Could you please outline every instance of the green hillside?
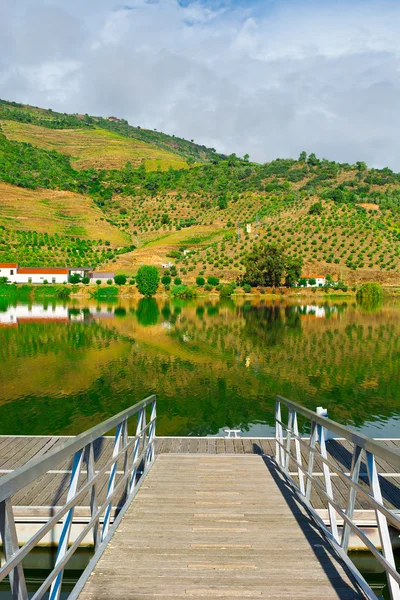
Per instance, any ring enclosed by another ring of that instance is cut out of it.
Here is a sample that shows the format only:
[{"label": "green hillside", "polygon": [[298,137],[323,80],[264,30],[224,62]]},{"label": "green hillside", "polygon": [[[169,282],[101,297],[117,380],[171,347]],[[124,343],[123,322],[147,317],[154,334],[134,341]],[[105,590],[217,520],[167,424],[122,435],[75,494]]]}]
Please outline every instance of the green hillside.
[{"label": "green hillside", "polygon": [[[188,141],[132,126],[125,121],[114,121],[86,115],[65,115],[46,110],[0,101],[0,215],[3,236],[0,242],[0,260],[24,259],[26,254],[32,264],[60,264],[86,258],[95,264],[131,274],[144,262],[158,265],[169,260],[176,262],[185,281],[193,282],[197,276],[215,275],[224,280],[237,279],[243,272],[242,259],[256,241],[279,242],[287,247],[289,253],[303,258],[305,273],[338,276],[349,282],[374,280],[391,285],[400,285],[400,175],[388,169],[370,169],[362,162],[352,165],[330,161],[302,153],[298,160],[280,159],[261,165],[232,155],[227,157]],[[30,243],[46,232],[63,240],[52,255],[52,242]],[[100,246],[81,256],[76,249],[85,238]],[[65,201],[68,212],[66,218],[60,218],[60,205]],[[42,211],[43,202],[49,202],[50,195],[52,211]],[[79,228],[82,210],[87,224]]]}]

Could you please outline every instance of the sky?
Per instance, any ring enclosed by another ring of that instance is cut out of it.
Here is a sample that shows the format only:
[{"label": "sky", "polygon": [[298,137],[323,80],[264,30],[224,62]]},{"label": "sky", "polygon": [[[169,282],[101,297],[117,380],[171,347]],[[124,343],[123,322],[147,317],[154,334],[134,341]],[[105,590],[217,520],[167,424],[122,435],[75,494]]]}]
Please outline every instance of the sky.
[{"label": "sky", "polygon": [[64,112],[123,117],[131,124],[175,134],[215,148],[224,153],[249,154],[252,161],[265,162],[278,157],[297,157],[302,150],[333,160],[352,163],[361,160],[374,167],[388,166],[400,172],[400,0],[136,0],[0,0],[0,98],[31,104]]}]

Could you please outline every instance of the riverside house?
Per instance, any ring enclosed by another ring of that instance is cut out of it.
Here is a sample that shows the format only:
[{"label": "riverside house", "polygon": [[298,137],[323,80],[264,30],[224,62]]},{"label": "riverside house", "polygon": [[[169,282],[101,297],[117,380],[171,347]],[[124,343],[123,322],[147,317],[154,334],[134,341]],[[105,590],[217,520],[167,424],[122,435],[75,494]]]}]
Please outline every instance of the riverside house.
[{"label": "riverside house", "polygon": [[42,284],[46,281],[50,284],[60,284],[67,283],[69,275],[73,269],[64,268],[40,267],[19,267],[19,265],[14,263],[0,263],[0,277],[6,277],[9,283],[30,284]]},{"label": "riverside house", "polygon": [[[325,276],[321,275],[315,275],[309,274],[311,275],[306,274],[308,275],[302,275],[300,279],[304,279],[307,281],[306,286],[307,287],[322,287],[326,284],[326,280]],[[315,283],[310,283],[310,280],[313,281],[315,280]]]}]

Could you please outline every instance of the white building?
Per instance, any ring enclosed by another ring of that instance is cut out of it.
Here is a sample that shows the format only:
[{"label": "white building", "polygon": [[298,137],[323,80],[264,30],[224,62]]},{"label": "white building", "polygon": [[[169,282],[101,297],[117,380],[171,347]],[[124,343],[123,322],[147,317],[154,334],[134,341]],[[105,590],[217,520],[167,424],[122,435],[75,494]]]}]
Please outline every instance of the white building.
[{"label": "white building", "polygon": [[90,267],[76,267],[72,268],[68,269],[70,275],[78,274],[81,277],[89,277],[90,273],[93,269]]},{"label": "white building", "polygon": [[14,277],[16,273],[18,268],[18,264],[10,263],[0,263],[0,277],[8,277],[6,278],[10,281],[14,280],[12,278]]},{"label": "white building", "polygon": [[[307,283],[306,282],[306,287],[322,287],[326,284],[326,280],[325,276],[321,275],[303,275],[302,274],[301,279],[306,279]],[[310,280],[315,280],[315,283],[310,284]]]},{"label": "white building", "polygon": [[12,282],[26,284],[43,284],[45,280],[50,284],[62,284],[68,282],[69,270],[66,268],[48,268],[26,267],[17,268],[16,274],[8,279]]}]

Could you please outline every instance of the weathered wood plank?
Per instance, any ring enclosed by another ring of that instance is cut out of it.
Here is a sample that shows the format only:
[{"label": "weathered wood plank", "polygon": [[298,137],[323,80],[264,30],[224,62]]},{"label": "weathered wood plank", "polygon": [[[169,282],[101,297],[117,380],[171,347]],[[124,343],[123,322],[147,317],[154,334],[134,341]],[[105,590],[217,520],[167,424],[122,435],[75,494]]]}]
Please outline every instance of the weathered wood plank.
[{"label": "weathered wood plank", "polygon": [[271,461],[255,455],[222,455],[206,456],[165,454],[158,457],[146,480],[80,595],[80,600],[107,600],[159,598],[170,599],[194,597],[231,599],[240,597],[259,598],[294,598],[359,599],[364,597],[357,589],[343,565],[334,555],[318,530],[288,489]]}]

